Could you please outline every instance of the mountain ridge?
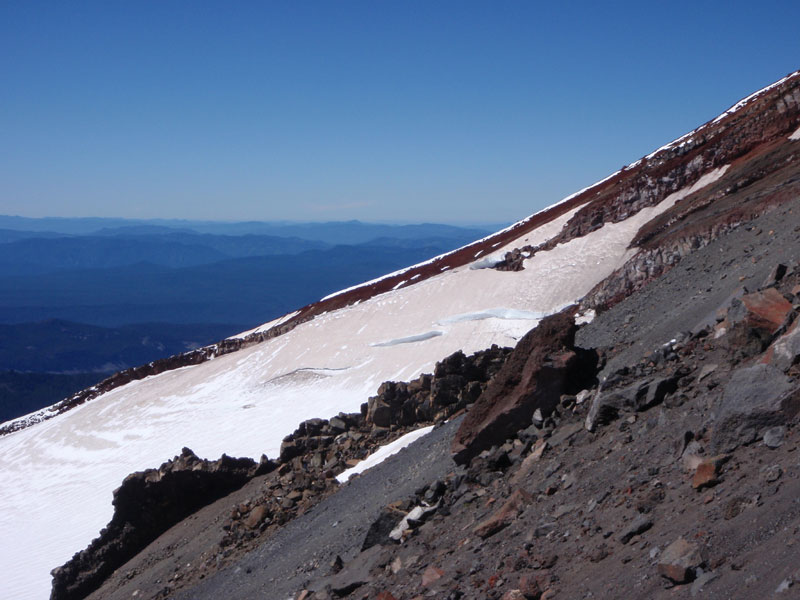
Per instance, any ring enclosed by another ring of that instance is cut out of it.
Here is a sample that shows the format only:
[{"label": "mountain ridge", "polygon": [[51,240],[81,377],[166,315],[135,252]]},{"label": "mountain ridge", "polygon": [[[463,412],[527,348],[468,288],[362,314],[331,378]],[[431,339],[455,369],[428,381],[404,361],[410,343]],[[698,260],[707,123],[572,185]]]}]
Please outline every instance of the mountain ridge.
[{"label": "mountain ridge", "polygon": [[[267,415],[256,390],[267,390],[274,423],[259,431],[261,449],[276,451],[263,440],[278,433],[282,402],[294,397],[292,419],[335,413],[332,396],[342,409],[355,408],[385,380],[408,381],[455,348],[470,352],[500,340],[504,346],[516,341],[540,318],[583,299],[578,315],[594,310],[610,314],[619,302],[668,274],[684,259],[746,222],[791,206],[793,184],[781,184],[749,198],[746,190],[771,174],[786,183],[786,170],[762,171],[757,159],[782,146],[784,164],[794,163],[800,147],[791,139],[800,124],[800,78],[797,73],[751,96],[738,107],[589,188],[494,235],[427,262],[338,293],[228,342],[228,352],[223,344],[173,362],[177,370],[144,371],[120,383],[135,381],[134,387],[115,386],[57,419],[41,424],[51,437],[58,434],[60,422],[82,423],[86,418],[100,428],[99,411],[143,402],[158,403],[164,416],[188,402],[207,408],[213,395],[216,408],[231,407],[224,422],[219,414],[213,431],[232,444],[234,429],[239,449],[252,433],[226,398],[234,394],[236,406],[251,398],[249,423]],[[678,250],[653,268],[652,256],[633,244],[644,227],[660,218],[698,225],[701,230],[677,239]],[[712,221],[724,224],[716,230],[704,225],[705,209],[735,193],[749,202],[747,214],[739,214],[724,202]],[[35,441],[30,428],[2,438],[20,448]],[[589,292],[609,280],[603,297],[592,297]],[[214,452],[210,439],[194,436],[206,445],[204,452]],[[313,348],[312,360],[299,358]],[[181,430],[178,437],[188,438],[192,432]],[[305,406],[303,396],[318,399]],[[259,367],[255,377],[247,364]],[[160,451],[153,442],[147,452]],[[503,262],[508,270],[492,269]],[[149,429],[159,424],[151,418]]]}]

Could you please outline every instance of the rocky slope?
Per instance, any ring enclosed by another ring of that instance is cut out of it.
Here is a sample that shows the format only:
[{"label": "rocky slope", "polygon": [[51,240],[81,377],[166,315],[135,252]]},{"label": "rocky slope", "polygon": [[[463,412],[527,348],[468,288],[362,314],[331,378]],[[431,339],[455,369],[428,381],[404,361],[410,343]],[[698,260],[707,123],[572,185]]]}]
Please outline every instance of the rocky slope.
[{"label": "rocky slope", "polygon": [[[511,390],[564,362],[575,334],[568,312],[548,319],[512,352],[495,350],[488,370],[471,385],[466,376],[457,389],[481,388],[481,394],[461,392],[461,402],[472,403],[465,419],[436,430],[439,441],[426,446],[418,443],[307,509],[278,529],[260,525],[263,514],[253,510],[282,487],[271,474],[177,525],[116,573],[92,597],[229,598],[523,598],[694,597],[721,598],[790,597],[800,583],[795,538],[800,529],[798,439],[800,332],[800,232],[795,231],[800,197],[700,248],[663,277],[578,329],[575,345],[596,348],[601,362],[584,365],[580,394],[564,379],[554,389],[555,403],[536,395],[513,395],[528,417],[512,426],[483,405],[496,406],[497,389]],[[379,406],[411,406],[394,400],[397,388],[415,391],[426,387],[419,382],[387,385],[363,412],[380,415]],[[476,358],[456,357],[444,362],[438,373],[448,378],[471,372]],[[219,538],[191,547],[190,532],[209,529]],[[313,467],[295,460],[282,477],[314,474]],[[389,435],[384,428],[364,420],[365,437]],[[306,424],[286,443],[315,438]],[[485,433],[500,421],[504,426],[486,449]],[[410,465],[433,460],[437,468],[408,473]],[[457,451],[476,443],[475,455],[466,460]],[[356,507],[354,495],[375,500]],[[415,402],[421,406],[430,395],[421,393]],[[395,485],[407,476],[413,487]],[[695,290],[698,271],[705,287]],[[319,433],[331,424],[318,421]]]},{"label": "rocky slope", "polygon": [[[284,441],[277,461],[262,461],[262,474],[249,473],[238,490],[184,517],[169,517],[148,530],[135,549],[110,564],[103,546],[125,545],[126,522],[138,532],[137,522],[114,515],[121,526],[57,572],[53,598],[81,598],[88,590],[74,583],[92,580],[93,598],[338,597],[398,599],[419,597],[500,598],[655,596],[763,597],[800,584],[790,543],[799,526],[794,431],[797,405],[795,317],[799,302],[798,234],[800,207],[800,72],[731,107],[724,115],[560,204],[487,239],[433,261],[331,297],[226,344],[120,376],[120,383],[253,347],[341,310],[475,262],[477,257],[505,244],[507,253],[496,265],[508,282],[580,240],[585,255],[598,234],[638,222],[623,260],[576,305],[545,320],[512,349],[496,348],[470,356],[456,354],[413,382],[386,382],[359,412],[306,422]],[[448,425],[343,487],[333,477],[377,446],[414,428],[451,419]],[[576,329],[572,317],[596,310],[595,321]],[[768,566],[759,555],[764,550],[776,556]],[[164,514],[181,513],[167,502]],[[554,234],[535,236],[549,226]]]}]

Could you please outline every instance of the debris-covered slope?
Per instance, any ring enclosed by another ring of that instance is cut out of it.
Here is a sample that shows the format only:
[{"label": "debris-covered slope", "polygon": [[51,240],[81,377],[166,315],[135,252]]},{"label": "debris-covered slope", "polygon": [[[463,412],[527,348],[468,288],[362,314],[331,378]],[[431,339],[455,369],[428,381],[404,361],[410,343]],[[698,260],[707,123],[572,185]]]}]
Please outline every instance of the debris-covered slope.
[{"label": "debris-covered slope", "polygon": [[[487,449],[459,465],[450,458],[476,428],[459,418],[344,487],[299,513],[281,527],[256,524],[257,509],[306,472],[323,481],[326,475],[313,469],[313,451],[278,473],[174,527],[116,574],[91,598],[206,598],[448,598],[581,598],[585,597],[724,598],[791,597],[800,582],[795,541],[800,528],[797,416],[800,403],[798,320],[800,309],[800,197],[735,229],[689,255],[664,276],[578,329],[575,345],[596,348],[602,362],[584,366],[585,389],[574,395],[562,379],[555,405],[539,395],[517,396],[532,417],[507,430]],[[456,410],[476,399],[466,415],[497,396],[493,388],[514,389],[521,380],[533,381],[571,351],[571,319],[565,314],[548,318],[538,335],[549,338],[490,355],[490,371],[474,370],[484,357],[452,357],[436,371],[455,398],[439,400]],[[362,412],[375,415],[377,406],[423,406],[438,377],[383,387]],[[365,436],[401,434],[400,412],[390,412],[389,431],[366,419],[361,427]],[[193,530],[211,530],[233,541],[194,547],[186,542]],[[479,373],[477,398],[467,375]],[[314,433],[305,426],[290,443]]]},{"label": "debris-covered slope", "polygon": [[[494,345],[512,346],[541,319],[583,299],[582,310],[607,309],[658,277],[670,277],[668,270],[733,227],[793,200],[800,144],[795,138],[800,122],[800,74],[796,73],[740,103],[720,117],[576,195],[503,231],[453,253],[332,296],[273,323],[216,346],[122,374],[46,413],[5,425],[0,447],[4,468],[0,475],[0,533],[19,542],[15,548],[2,547],[0,558],[10,568],[5,584],[12,597],[38,597],[48,585],[47,572],[89,542],[112,517],[110,495],[126,474],[159,463],[185,445],[206,457],[280,455],[282,438],[302,420],[356,411],[383,381],[408,381],[433,370],[436,362],[459,350],[468,355]],[[625,350],[617,343],[613,356]]]}]

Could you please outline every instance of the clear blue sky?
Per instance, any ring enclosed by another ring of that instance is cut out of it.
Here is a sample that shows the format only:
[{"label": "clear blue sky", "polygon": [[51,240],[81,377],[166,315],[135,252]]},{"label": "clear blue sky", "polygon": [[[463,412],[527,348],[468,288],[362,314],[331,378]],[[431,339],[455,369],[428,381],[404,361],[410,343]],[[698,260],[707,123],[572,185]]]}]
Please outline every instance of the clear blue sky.
[{"label": "clear blue sky", "polygon": [[800,67],[800,4],[797,0],[748,2],[524,2],[410,1],[240,2],[162,1],[42,2],[19,0],[0,3],[0,213],[30,216],[107,216],[250,220],[360,220],[399,222],[499,222],[519,219],[599,179],[722,112],[739,99]]}]

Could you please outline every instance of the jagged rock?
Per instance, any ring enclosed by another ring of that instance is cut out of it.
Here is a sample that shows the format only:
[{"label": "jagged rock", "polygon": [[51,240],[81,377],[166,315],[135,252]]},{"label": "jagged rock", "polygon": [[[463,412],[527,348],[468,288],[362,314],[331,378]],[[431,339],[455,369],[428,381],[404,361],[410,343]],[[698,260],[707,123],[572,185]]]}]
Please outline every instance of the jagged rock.
[{"label": "jagged rock", "polygon": [[523,249],[519,248],[515,248],[514,250],[506,253],[503,260],[497,263],[494,267],[496,270],[503,271],[512,271],[514,272],[524,270],[524,260],[529,257],[523,253]]},{"label": "jagged rock", "polygon": [[370,398],[363,408],[368,423],[379,428],[388,428],[394,425],[407,426],[421,422],[442,421],[476,400],[480,395],[486,382],[497,372],[504,363],[511,350],[494,345],[490,348],[467,356],[459,350],[437,363],[433,375],[424,374],[412,382],[383,382],[379,388],[377,395]]},{"label": "jagged rock", "polygon": [[595,352],[574,348],[576,326],[572,317],[562,312],[543,319],[538,326],[521,339],[503,366],[468,413],[455,436],[452,445],[454,460],[460,464],[467,463],[482,451],[503,444],[505,440],[528,426],[537,408],[547,417],[557,405],[562,394],[579,391],[594,379],[597,356]]},{"label": "jagged rock", "polygon": [[114,514],[110,523],[86,549],[77,553],[64,565],[53,570],[52,600],[80,600],[99,586],[110,574],[171,526],[200,508],[238,489],[253,477],[258,467],[253,459],[223,456],[215,461],[201,460],[189,448],[183,448],[181,455],[155,469],[134,473],[126,477],[122,484],[113,494]]},{"label": "jagged rock", "polygon": [[603,384],[594,395],[591,406],[585,421],[586,430],[592,431],[599,425],[606,424],[617,418],[623,410],[643,411],[662,402],[667,395],[676,391],[678,382],[678,376],[673,376],[649,380],[639,381],[619,389],[606,391]]},{"label": "jagged rock", "polygon": [[716,485],[719,481],[718,479],[721,467],[730,457],[726,454],[722,454],[714,457],[701,459],[696,466],[692,481],[692,488],[699,490]]},{"label": "jagged rock", "polygon": [[782,280],[786,274],[788,270],[787,265],[779,263],[780,264],[775,265],[766,278],[762,286],[763,287],[768,287],[776,284]]},{"label": "jagged rock", "polygon": [[774,336],[785,322],[792,309],[792,305],[774,288],[769,288],[765,290],[744,295],[738,300],[734,300],[728,312],[726,319],[728,326],[728,343],[748,357],[764,350],[771,342]]},{"label": "jagged rock", "polygon": [[658,572],[663,576],[678,584],[690,582],[694,579],[696,570],[700,566],[705,562],[700,549],[696,544],[688,542],[682,538],[678,538],[666,548],[661,555],[657,564]]},{"label": "jagged rock", "polygon": [[800,320],[796,320],[786,333],[775,340],[768,350],[765,357],[765,361],[783,371],[787,371],[800,360],[800,326],[798,326]]},{"label": "jagged rock", "polygon": [[796,415],[800,407],[800,390],[789,378],[772,365],[757,364],[752,366],[738,369],[733,372],[725,389],[719,406],[712,439],[714,446],[719,449],[728,451],[743,443],[749,443],[756,438],[755,433],[773,425],[781,425],[788,419]]}]

